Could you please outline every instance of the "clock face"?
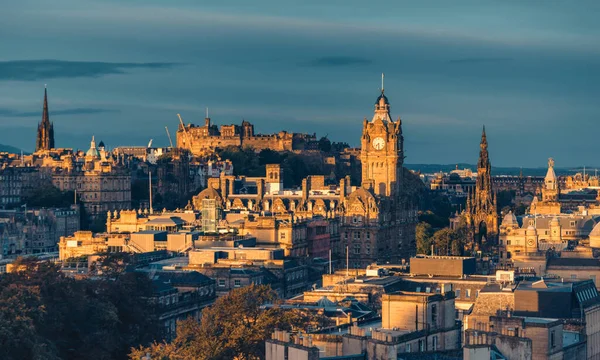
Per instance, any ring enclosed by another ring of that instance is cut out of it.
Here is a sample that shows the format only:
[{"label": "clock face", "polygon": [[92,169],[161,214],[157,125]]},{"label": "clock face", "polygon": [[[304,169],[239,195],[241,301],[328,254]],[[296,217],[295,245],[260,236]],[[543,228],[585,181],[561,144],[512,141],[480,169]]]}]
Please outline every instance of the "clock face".
[{"label": "clock face", "polygon": [[529,239],[527,242],[528,246],[530,246],[530,247],[534,245],[534,241],[533,239]]},{"label": "clock face", "polygon": [[377,150],[381,150],[383,149],[385,145],[385,141],[383,138],[379,137],[378,137],[374,139],[372,143],[373,147]]}]

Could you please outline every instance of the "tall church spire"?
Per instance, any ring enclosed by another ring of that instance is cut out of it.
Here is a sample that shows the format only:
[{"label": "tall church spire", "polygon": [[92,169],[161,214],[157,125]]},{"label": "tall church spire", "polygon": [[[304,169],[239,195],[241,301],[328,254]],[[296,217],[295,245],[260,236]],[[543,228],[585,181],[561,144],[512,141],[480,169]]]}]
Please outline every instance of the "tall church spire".
[{"label": "tall church spire", "polygon": [[49,119],[48,103],[47,96],[47,89],[45,85],[43,108],[42,120],[38,127],[36,142],[36,151],[44,150],[48,150],[54,148],[54,136],[53,125]]}]

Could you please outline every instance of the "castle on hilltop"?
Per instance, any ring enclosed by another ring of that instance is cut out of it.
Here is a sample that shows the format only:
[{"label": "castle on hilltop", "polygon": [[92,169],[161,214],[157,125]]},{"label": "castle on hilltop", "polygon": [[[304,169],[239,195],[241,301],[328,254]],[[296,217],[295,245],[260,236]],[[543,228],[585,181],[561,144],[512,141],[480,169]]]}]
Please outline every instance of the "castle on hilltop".
[{"label": "castle on hilltop", "polygon": [[241,147],[250,147],[257,151],[268,149],[276,151],[313,150],[318,150],[318,142],[316,134],[290,133],[285,131],[273,134],[255,134],[254,129],[254,125],[249,122],[244,120],[241,125],[232,124],[219,126],[212,124],[210,118],[206,117],[204,126],[199,126],[192,124],[185,125],[181,124],[178,129],[176,143],[177,147],[190,150],[193,155],[202,155],[206,152],[210,152],[218,148],[224,148],[230,146]]}]

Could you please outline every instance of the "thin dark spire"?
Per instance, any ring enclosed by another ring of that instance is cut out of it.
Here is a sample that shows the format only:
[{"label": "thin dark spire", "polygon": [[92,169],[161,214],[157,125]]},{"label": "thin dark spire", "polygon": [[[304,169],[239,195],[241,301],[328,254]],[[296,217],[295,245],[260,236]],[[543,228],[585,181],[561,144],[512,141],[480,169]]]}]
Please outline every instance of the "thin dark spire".
[{"label": "thin dark spire", "polygon": [[39,124],[38,129],[36,141],[36,151],[43,150],[48,150],[54,148],[54,136],[53,125],[49,119],[48,101],[47,94],[47,87],[45,84],[44,95],[43,110],[41,123]]}]

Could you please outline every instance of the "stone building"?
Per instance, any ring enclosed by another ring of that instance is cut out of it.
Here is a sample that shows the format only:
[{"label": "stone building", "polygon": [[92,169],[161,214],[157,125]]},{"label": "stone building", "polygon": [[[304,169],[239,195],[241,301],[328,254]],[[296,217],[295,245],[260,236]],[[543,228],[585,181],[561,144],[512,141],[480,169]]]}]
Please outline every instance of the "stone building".
[{"label": "stone building", "polygon": [[0,211],[0,255],[7,257],[13,257],[17,255],[38,254],[58,251],[58,243],[61,236],[69,236],[80,229],[80,217],[79,210],[75,207],[70,208],[63,208],[14,210]]},{"label": "stone building", "polygon": [[543,254],[549,250],[560,251],[564,250],[571,244],[576,244],[580,241],[589,238],[596,224],[594,217],[590,215],[562,214],[552,215],[528,215],[517,218],[511,211],[504,217],[500,227],[499,244],[500,262],[504,264],[510,264],[520,257],[535,254]]},{"label": "stone building", "polygon": [[226,211],[249,211],[269,213],[273,216],[291,215],[293,219],[303,219],[319,216],[339,222],[340,246],[332,246],[336,256],[343,257],[348,248],[349,267],[362,268],[376,261],[398,263],[403,259],[407,259],[415,253],[415,226],[417,219],[416,204],[411,200],[410,189],[403,183],[407,172],[403,169],[403,139],[400,118],[396,122],[391,119],[389,101],[382,91],[376,102],[372,121],[363,120],[363,134],[361,138],[362,186],[351,186],[349,177],[341,178],[338,186],[325,184],[325,176],[310,176],[302,180],[301,189],[284,189],[281,165],[267,164],[265,177],[222,176],[218,179],[209,179],[208,187],[194,198],[193,203],[196,208],[200,207],[202,199],[208,198],[217,199]]},{"label": "stone building", "polygon": [[485,248],[496,244],[498,232],[498,221],[497,198],[493,188],[493,183],[491,179],[491,163],[489,159],[488,146],[487,139],[484,126],[482,133],[479,158],[477,168],[477,175],[475,192],[470,195],[467,199],[466,208],[466,221],[472,235],[473,245],[475,249]]},{"label": "stone building", "polygon": [[[98,147],[93,136],[88,151],[82,156],[65,155],[61,158],[62,166],[54,169],[52,173],[52,181],[55,186],[62,191],[74,191],[78,199],[82,201],[87,212],[90,217],[95,217],[110,211],[125,209],[131,208],[131,175],[124,163],[123,157],[116,157],[106,150],[102,141]],[[76,169],[73,164],[79,161],[83,162],[81,172]]]},{"label": "stone building", "polygon": [[190,150],[193,155],[202,155],[213,151],[217,148],[224,148],[230,146],[241,147],[249,147],[257,151],[268,149],[276,151],[287,151],[313,149],[318,142],[315,134],[288,133],[285,130],[275,134],[254,134],[254,125],[244,120],[241,125],[223,125],[219,128],[218,126],[211,123],[211,119],[207,117],[203,126],[198,126],[191,124],[184,126],[179,126],[177,133],[177,147]]}]

